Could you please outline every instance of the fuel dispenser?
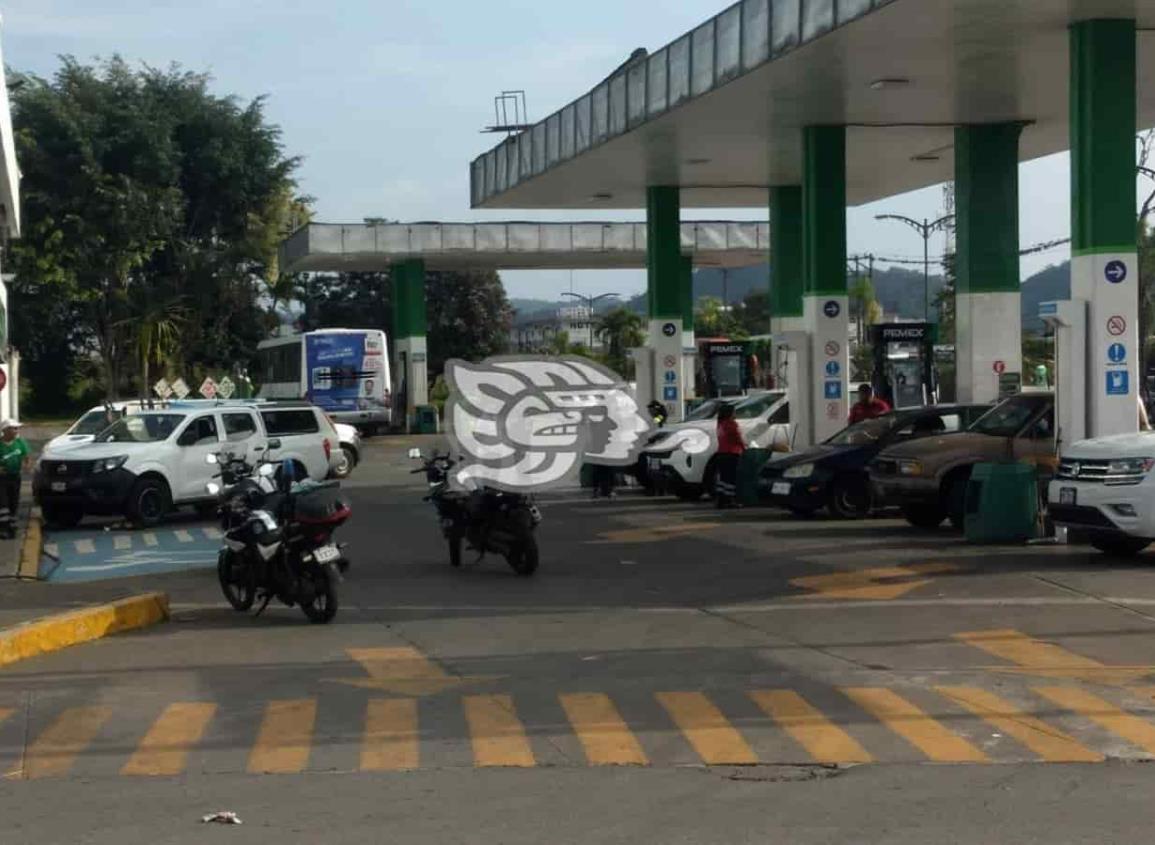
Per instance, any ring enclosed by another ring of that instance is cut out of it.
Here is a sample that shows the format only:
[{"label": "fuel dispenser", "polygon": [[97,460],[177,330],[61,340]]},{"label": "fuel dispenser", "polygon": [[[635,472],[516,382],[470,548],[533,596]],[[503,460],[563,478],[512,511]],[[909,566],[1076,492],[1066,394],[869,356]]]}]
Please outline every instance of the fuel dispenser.
[{"label": "fuel dispenser", "polygon": [[720,397],[740,396],[745,393],[750,381],[748,354],[744,343],[709,341],[701,344],[704,372],[704,395],[711,398]]},{"label": "fuel dispenser", "polygon": [[811,335],[803,331],[777,333],[774,339],[777,364],[775,372],[775,386],[786,390],[793,435],[792,450],[802,450],[814,445],[814,430],[810,391],[812,362]]},{"label": "fuel dispenser", "polygon": [[892,323],[872,326],[873,366],[871,382],[877,394],[895,409],[923,407],[937,403],[939,389],[934,355],[935,325],[930,323]]},{"label": "fuel dispenser", "polygon": [[1087,438],[1089,431],[1087,392],[1087,336],[1088,302],[1078,299],[1040,303],[1039,316],[1055,333],[1055,409],[1057,449],[1060,454],[1065,446]]}]

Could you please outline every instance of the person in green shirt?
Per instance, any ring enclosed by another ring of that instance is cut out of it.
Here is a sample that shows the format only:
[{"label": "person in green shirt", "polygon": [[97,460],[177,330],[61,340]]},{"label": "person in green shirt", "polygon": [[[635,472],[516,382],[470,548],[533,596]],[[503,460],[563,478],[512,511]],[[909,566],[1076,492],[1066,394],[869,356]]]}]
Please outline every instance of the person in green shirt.
[{"label": "person in green shirt", "polygon": [[23,470],[25,468],[30,450],[25,440],[19,436],[20,423],[7,418],[0,425],[0,511],[7,509],[7,520],[0,516],[0,533],[9,538],[15,537]]}]

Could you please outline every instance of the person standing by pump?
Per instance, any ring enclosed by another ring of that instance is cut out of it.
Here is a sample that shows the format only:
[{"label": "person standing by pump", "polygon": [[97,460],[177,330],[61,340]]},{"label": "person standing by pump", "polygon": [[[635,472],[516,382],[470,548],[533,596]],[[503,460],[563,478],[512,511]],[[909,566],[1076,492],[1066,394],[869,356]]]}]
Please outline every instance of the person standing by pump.
[{"label": "person standing by pump", "polygon": [[738,465],[746,448],[740,429],[734,416],[734,407],[730,404],[724,404],[719,408],[717,420],[717,431],[718,449],[716,459],[715,487],[716,491],[716,506],[720,509],[736,507]]},{"label": "person standing by pump", "polygon": [[0,515],[0,535],[10,539],[15,538],[23,472],[25,468],[30,450],[25,440],[19,436],[20,423],[8,418],[0,424],[0,514],[7,510],[6,516]]}]

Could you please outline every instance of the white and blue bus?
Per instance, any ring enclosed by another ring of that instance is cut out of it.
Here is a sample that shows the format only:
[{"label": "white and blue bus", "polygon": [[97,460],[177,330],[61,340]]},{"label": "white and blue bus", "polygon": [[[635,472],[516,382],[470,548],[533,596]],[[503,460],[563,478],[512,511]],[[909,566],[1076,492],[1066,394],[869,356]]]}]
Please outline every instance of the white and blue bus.
[{"label": "white and blue bus", "polygon": [[352,329],[324,329],[313,332],[268,340],[258,344],[259,369],[261,381],[259,397],[269,399],[306,399],[322,409],[335,421],[372,428],[390,424],[392,380],[385,332],[378,330]]}]

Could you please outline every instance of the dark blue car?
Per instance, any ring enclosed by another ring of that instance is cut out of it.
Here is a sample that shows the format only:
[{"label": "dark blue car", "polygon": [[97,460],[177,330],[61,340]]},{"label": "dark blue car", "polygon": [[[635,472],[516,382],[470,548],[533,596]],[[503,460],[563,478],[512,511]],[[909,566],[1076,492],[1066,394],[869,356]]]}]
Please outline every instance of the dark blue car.
[{"label": "dark blue car", "polygon": [[818,446],[765,464],[759,476],[759,494],[763,502],[788,509],[796,514],[809,516],[824,508],[837,518],[849,519],[866,517],[875,506],[867,469],[868,463],[888,446],[922,437],[962,431],[990,409],[990,405],[939,405],[930,407],[897,411],[850,426]]}]

